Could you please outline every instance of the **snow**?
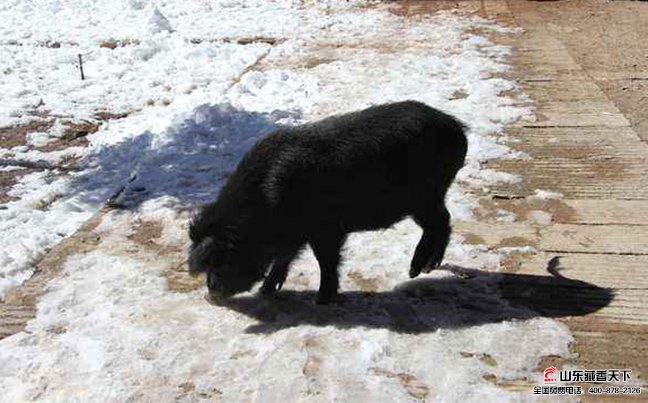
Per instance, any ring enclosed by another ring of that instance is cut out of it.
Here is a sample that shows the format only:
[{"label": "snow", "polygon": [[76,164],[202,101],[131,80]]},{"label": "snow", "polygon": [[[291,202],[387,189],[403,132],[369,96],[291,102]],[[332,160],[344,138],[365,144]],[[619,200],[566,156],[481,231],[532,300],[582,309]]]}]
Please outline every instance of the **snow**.
[{"label": "snow", "polygon": [[7,204],[8,208],[0,211],[0,298],[4,295],[7,290],[20,284],[30,277],[33,272],[33,264],[39,260],[46,248],[59,242],[63,238],[76,230],[79,225],[91,217],[93,213],[80,206],[73,200],[56,200],[67,193],[66,181],[61,179],[55,179],[45,172],[35,172],[24,176],[20,182],[9,191],[8,195],[19,199]]},{"label": "snow", "polygon": [[[501,379],[515,379],[530,374],[538,357],[551,354],[568,355],[567,345],[553,340],[572,340],[564,325],[507,305],[498,295],[492,275],[476,272],[474,280],[460,280],[450,272],[433,272],[432,278],[404,284],[407,273],[390,271],[392,278],[378,277],[386,283],[380,286],[381,293],[371,297],[352,292],[349,283],[341,285],[347,292],[341,306],[322,307],[312,304],[311,296],[286,292],[277,305],[248,297],[229,307],[211,306],[203,300],[203,290],[185,294],[168,292],[163,272],[169,259],[124,244],[131,215],[114,213],[102,231],[102,243],[97,251],[72,257],[66,266],[65,276],[50,283],[49,290],[39,304],[39,314],[26,331],[2,342],[0,378],[14,381],[1,383],[1,395],[14,399],[62,401],[82,396],[84,400],[118,401],[132,399],[191,400],[203,395],[229,400],[345,400],[398,401],[412,399],[396,379],[383,378],[383,372],[408,374],[417,378],[433,396],[447,400],[507,399],[507,394],[480,378],[489,372]],[[372,252],[353,247],[362,236],[352,239],[347,267],[362,258],[390,264],[385,259],[399,260],[397,252],[388,252],[374,241]],[[306,276],[313,281],[312,256],[307,253],[291,272],[288,289],[303,290],[313,285],[293,280]],[[395,244],[412,236],[405,222],[382,236],[370,235]],[[493,357],[497,366],[490,366],[476,357],[466,357],[466,353]],[[498,323],[497,315],[509,315],[522,320]],[[189,382],[193,388],[187,397],[180,386]],[[266,318],[261,325],[255,317]],[[313,325],[319,321],[329,325]]]},{"label": "snow", "polygon": [[148,21],[149,32],[153,33],[168,32],[172,32],[173,30],[169,21],[160,11],[156,6],[152,6],[150,10],[150,17]]},{"label": "snow", "polygon": [[501,222],[511,223],[516,221],[516,214],[512,212],[502,209],[498,209],[496,213],[496,221]]},{"label": "snow", "polygon": [[53,140],[49,133],[45,132],[33,132],[27,134],[27,144],[38,147],[44,146],[52,142]]},{"label": "snow", "polygon": [[527,213],[527,215],[530,220],[538,224],[543,225],[549,225],[552,221],[552,216],[550,213],[540,210],[533,210]]},{"label": "snow", "polygon": [[[318,269],[310,250],[296,262],[276,303],[245,294],[228,307],[210,306],[203,297],[204,290],[182,293],[170,291],[166,276],[187,244],[186,227],[195,206],[212,200],[240,157],[262,136],[279,125],[291,125],[384,102],[415,98],[457,116],[470,125],[468,162],[447,196],[453,219],[471,219],[475,203],[466,190],[518,178],[480,167],[486,159],[525,157],[502,144],[501,135],[504,126],[532,113],[501,92],[516,89],[515,84],[496,75],[505,71],[509,49],[467,32],[476,28],[504,33],[508,30],[474,16],[449,11],[407,20],[387,12],[387,5],[365,7],[364,2],[260,1],[225,0],[210,2],[115,0],[108,2],[26,0],[0,4],[0,60],[1,126],[24,124],[35,118],[34,110],[55,116],[55,127],[46,133],[29,134],[29,145],[0,150],[0,158],[56,165],[75,156],[76,171],[43,170],[25,175],[9,193],[16,198],[0,210],[0,296],[29,277],[43,253],[79,227],[110,198],[124,209],[107,213],[97,229],[102,242],[89,253],[71,256],[38,304],[38,313],[24,331],[0,342],[0,400],[94,401],[215,399],[276,401],[333,400],[401,401],[426,396],[428,400],[520,400],[528,395],[498,388],[482,376],[489,373],[500,379],[535,379],[537,361],[546,354],[567,356],[572,338],[563,324],[508,305],[495,288],[500,259],[516,251],[490,251],[483,245],[467,245],[454,236],[446,256],[453,265],[410,283],[406,271],[421,230],[409,219],[384,231],[351,235],[347,244],[341,278],[342,302],[328,307],[315,306],[310,291],[318,286]],[[32,148],[60,137],[62,119],[92,119],[100,111],[128,114],[103,123],[86,146],[48,153]],[[148,248],[129,238],[141,220],[161,223],[161,235],[151,241],[162,249]],[[456,267],[484,269],[468,281],[458,277]],[[276,43],[239,41],[248,37],[277,37]],[[87,80],[80,81],[77,55],[82,53]],[[368,284],[377,294],[367,296],[357,290]],[[492,367],[478,358],[487,354],[498,363]],[[113,49],[99,46],[107,42],[120,44]],[[51,20],[74,21],[69,24],[51,24]]]},{"label": "snow", "polygon": [[540,189],[536,189],[534,194],[533,197],[534,197],[541,200],[549,200],[553,199],[558,200],[563,198],[563,196],[561,193],[548,191]]}]

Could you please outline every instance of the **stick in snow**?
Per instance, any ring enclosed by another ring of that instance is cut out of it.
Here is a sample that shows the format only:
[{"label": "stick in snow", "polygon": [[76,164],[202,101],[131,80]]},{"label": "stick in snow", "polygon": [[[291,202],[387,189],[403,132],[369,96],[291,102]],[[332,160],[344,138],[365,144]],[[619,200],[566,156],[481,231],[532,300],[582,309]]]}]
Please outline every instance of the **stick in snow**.
[{"label": "stick in snow", "polygon": [[78,54],[79,63],[81,78],[81,80],[85,80],[84,72],[83,70],[83,66],[82,55],[80,54]]}]

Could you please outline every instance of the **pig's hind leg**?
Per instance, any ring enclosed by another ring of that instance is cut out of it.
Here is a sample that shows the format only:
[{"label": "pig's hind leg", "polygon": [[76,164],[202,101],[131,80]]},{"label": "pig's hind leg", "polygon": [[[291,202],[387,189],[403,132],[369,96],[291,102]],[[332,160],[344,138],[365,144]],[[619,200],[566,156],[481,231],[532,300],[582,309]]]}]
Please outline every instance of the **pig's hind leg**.
[{"label": "pig's hind leg", "polygon": [[449,241],[451,232],[450,221],[450,215],[443,202],[437,202],[424,209],[414,212],[413,219],[423,228],[423,234],[416,248],[411,264],[409,274],[411,278],[415,278],[423,271],[429,271],[439,266],[442,260]]},{"label": "pig's hind leg", "polygon": [[269,272],[260,289],[260,293],[267,295],[271,294],[281,289],[286,279],[290,265],[294,259],[298,256],[302,249],[302,245],[295,247],[286,249],[286,251],[278,255],[274,261]]}]

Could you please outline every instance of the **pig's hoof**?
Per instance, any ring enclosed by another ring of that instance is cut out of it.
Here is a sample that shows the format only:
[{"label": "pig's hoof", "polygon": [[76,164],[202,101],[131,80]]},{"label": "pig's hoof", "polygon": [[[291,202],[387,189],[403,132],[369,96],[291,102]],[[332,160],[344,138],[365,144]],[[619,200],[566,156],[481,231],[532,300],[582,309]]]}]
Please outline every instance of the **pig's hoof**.
[{"label": "pig's hoof", "polygon": [[427,266],[422,270],[427,273],[439,267],[442,262],[445,252],[445,248],[439,248],[434,251],[430,257],[430,258],[425,266]]},{"label": "pig's hoof", "polygon": [[277,283],[264,283],[259,290],[260,294],[268,296],[274,294],[282,288],[283,284],[283,282],[279,282]]},{"label": "pig's hoof", "polygon": [[422,270],[422,272],[426,273],[430,273],[433,270],[437,269],[439,266],[439,264],[438,263],[434,263],[436,264],[426,265]]},{"label": "pig's hoof", "polygon": [[415,278],[421,273],[421,269],[419,268],[411,267],[409,273],[409,277],[413,279],[414,278]]}]

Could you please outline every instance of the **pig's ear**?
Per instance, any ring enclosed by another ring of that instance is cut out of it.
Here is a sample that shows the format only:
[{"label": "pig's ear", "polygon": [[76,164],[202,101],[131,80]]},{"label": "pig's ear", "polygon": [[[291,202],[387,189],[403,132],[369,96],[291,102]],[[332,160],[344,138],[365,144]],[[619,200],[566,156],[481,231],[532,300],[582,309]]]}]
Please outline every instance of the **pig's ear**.
[{"label": "pig's ear", "polygon": [[196,225],[196,217],[195,217],[190,221],[189,230],[189,237],[192,242],[196,242],[196,240],[198,237]]}]

